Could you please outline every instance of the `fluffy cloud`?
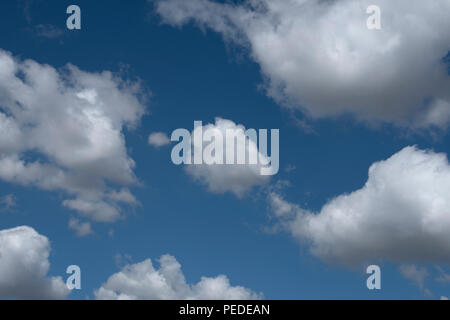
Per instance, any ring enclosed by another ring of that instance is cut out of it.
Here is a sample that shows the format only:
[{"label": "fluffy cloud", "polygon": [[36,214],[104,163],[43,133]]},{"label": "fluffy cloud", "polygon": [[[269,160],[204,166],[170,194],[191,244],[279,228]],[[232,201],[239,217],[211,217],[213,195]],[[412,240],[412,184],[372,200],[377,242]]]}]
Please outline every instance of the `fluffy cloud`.
[{"label": "fluffy cloud", "polygon": [[417,149],[416,147],[407,147],[386,160],[374,163],[370,168],[368,180],[362,188],[351,193],[338,196],[330,201],[316,214],[286,201],[278,192],[272,192],[269,197],[270,203],[275,214],[286,228],[298,239],[309,244],[313,254],[326,261],[332,261],[352,266],[386,260],[404,263],[427,262],[450,262],[450,211],[450,167],[446,155]]},{"label": "fluffy cloud", "polygon": [[148,140],[149,144],[155,147],[161,147],[170,144],[170,140],[167,134],[161,132],[158,132],[150,134]]},{"label": "fluffy cloud", "polygon": [[[201,183],[205,184],[211,192],[220,193],[231,192],[240,198],[248,191],[254,187],[266,184],[270,179],[270,177],[261,175],[261,168],[264,168],[259,161],[258,164],[245,164],[239,165],[235,164],[231,165],[223,164],[198,164],[186,166],[186,170],[190,176]],[[223,163],[226,163],[226,150],[235,148],[235,150],[244,149],[247,155],[252,153],[257,154],[258,159],[265,159],[262,161],[267,161],[267,156],[259,152],[257,144],[244,135],[246,130],[244,126],[235,124],[233,121],[220,118],[216,118],[215,124],[209,124],[197,127],[192,134],[193,136],[202,129],[203,133],[208,131],[214,134],[218,133],[224,138],[223,153]],[[235,130],[238,137],[233,144],[225,139],[227,130]],[[202,154],[209,143],[197,143],[193,142],[193,149]]]},{"label": "fluffy cloud", "polygon": [[120,204],[133,202],[115,196],[128,189],[116,190],[111,186],[128,186],[137,182],[133,172],[134,161],[128,156],[123,131],[123,127],[134,128],[146,110],[139,100],[140,89],[138,84],[122,80],[109,72],[89,73],[70,65],[59,71],[48,65],[40,64],[32,60],[20,61],[16,59],[9,53],[0,50],[0,179],[9,182],[26,186],[34,186],[47,190],[63,190],[70,198],[63,201],[66,207],[76,210],[82,215],[96,221],[108,222],[120,219]]},{"label": "fluffy cloud", "polygon": [[[166,23],[176,26],[181,26],[192,21],[222,34],[227,41],[231,41],[248,49],[252,59],[259,64],[264,77],[267,94],[284,106],[301,109],[308,117],[317,118],[351,114],[363,121],[393,123],[397,125],[418,128],[434,126],[444,128],[450,123],[450,79],[444,59],[447,55],[450,47],[450,21],[447,14],[450,10],[450,0],[437,0],[430,4],[420,0],[376,0],[353,0],[333,1],[311,0],[249,0],[237,4],[203,0],[158,0],[156,4],[156,10]],[[369,30],[366,26],[368,5],[377,5],[381,8],[382,30]]]},{"label": "fluffy cloud", "polygon": [[187,284],[180,265],[175,258],[169,255],[165,255],[160,258],[160,270],[155,269],[150,259],[144,261],[136,264],[126,266],[119,272],[111,276],[99,289],[94,292],[96,298],[103,300],[128,300],[132,299],[147,300],[191,300],[195,299],[204,300],[237,300],[258,299],[262,296],[242,287],[232,287],[227,277],[222,275],[214,278],[203,277],[200,282],[194,285]]},{"label": "fluffy cloud", "polygon": [[63,281],[60,277],[47,277],[50,264],[48,260],[50,249],[49,241],[46,237],[39,234],[33,229],[29,227],[24,226],[0,231],[0,298],[33,299],[63,299],[67,297],[70,292]]}]

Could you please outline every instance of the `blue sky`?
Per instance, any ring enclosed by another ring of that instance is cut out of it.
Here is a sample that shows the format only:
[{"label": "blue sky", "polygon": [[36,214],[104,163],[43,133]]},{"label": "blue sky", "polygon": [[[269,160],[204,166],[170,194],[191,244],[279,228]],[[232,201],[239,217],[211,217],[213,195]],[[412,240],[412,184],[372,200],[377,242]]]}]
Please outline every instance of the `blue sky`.
[{"label": "blue sky", "polygon": [[[290,185],[282,189],[284,198],[308,211],[317,212],[333,198],[362,188],[368,179],[368,169],[373,163],[390,158],[405,147],[415,145],[421,150],[430,149],[437,153],[450,153],[450,138],[446,129],[431,130],[400,126],[393,121],[384,121],[371,125],[348,114],[310,119],[301,109],[289,108],[267,95],[261,87],[264,81],[261,66],[248,49],[224,39],[220,33],[211,31],[207,24],[204,32],[193,22],[178,28],[162,22],[153,5],[144,1],[76,1],[82,11],[82,30],[67,31],[65,10],[73,1],[31,1],[4,1],[0,3],[0,26],[1,48],[21,60],[29,59],[59,69],[70,63],[87,72],[111,71],[131,80],[140,79],[142,92],[151,95],[143,104],[148,112],[141,119],[136,129],[123,129],[128,154],[136,163],[134,173],[140,183],[129,188],[141,205],[123,208],[124,218],[112,223],[92,222],[93,234],[81,237],[68,227],[70,217],[77,217],[77,212],[60,204],[66,199],[64,191],[47,191],[35,186],[23,186],[2,180],[0,184],[0,195],[14,195],[17,204],[0,212],[0,231],[24,225],[31,227],[50,240],[51,247],[49,276],[61,276],[66,279],[65,268],[72,264],[80,265],[82,272],[82,290],[74,290],[68,297],[72,299],[94,298],[93,293],[126,263],[137,263],[149,258],[155,261],[164,254],[173,255],[181,264],[187,283],[196,283],[204,276],[226,275],[234,286],[239,285],[264,294],[265,299],[407,299],[438,298],[449,293],[449,287],[434,279],[440,275],[435,266],[446,268],[446,262],[430,260],[418,261],[417,265],[428,270],[425,286],[433,295],[427,297],[421,288],[398,271],[400,263],[376,257],[374,262],[382,267],[382,291],[368,291],[364,265],[350,268],[324,260],[311,253],[307,244],[299,242],[287,232],[270,232],[278,223],[267,200],[267,190],[281,181],[289,181]],[[192,130],[194,119],[213,124],[215,117],[231,120],[248,128],[280,128],[280,171],[266,186],[254,188],[241,198],[229,192],[221,194],[210,192],[206,186],[192,179],[181,166],[175,166],[170,159],[171,145],[156,148],[148,144],[148,135],[154,132],[170,133],[177,128]],[[44,36],[37,31],[39,25],[60,30],[55,36]],[[312,134],[297,124],[296,119],[306,119],[313,129]],[[125,258],[118,264],[117,254]]]}]

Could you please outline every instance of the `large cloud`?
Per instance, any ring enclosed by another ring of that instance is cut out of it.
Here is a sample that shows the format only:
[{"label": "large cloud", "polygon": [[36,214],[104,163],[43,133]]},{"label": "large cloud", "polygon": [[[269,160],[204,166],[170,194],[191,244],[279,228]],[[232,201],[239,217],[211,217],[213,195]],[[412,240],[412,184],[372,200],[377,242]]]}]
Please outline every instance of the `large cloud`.
[{"label": "large cloud", "polygon": [[331,200],[317,213],[310,212],[288,202],[277,192],[272,192],[269,197],[274,213],[288,230],[298,239],[309,244],[313,254],[326,261],[338,262],[350,266],[354,266],[366,263],[374,263],[384,260],[404,263],[437,262],[450,262],[450,167],[446,155],[417,149],[416,147],[407,147],[390,158],[373,164],[369,171],[369,177],[364,187],[349,194],[343,194]]},{"label": "large cloud", "polygon": [[[251,57],[259,64],[266,81],[266,88],[269,95],[285,106],[299,108],[307,115],[313,118],[341,115],[349,113],[364,121],[393,123],[397,125],[417,128],[435,126],[443,128],[450,123],[450,80],[443,60],[450,48],[450,21],[447,16],[450,9],[450,0],[437,0],[432,3],[420,0],[348,0],[334,1],[312,0],[247,0],[240,4],[222,3],[206,0],[158,0],[155,8],[165,22],[179,27],[193,20],[202,27],[208,27],[223,34],[225,38],[249,49]],[[370,30],[365,26],[369,15],[365,13],[369,5],[377,5],[381,8],[382,30]]]},{"label": "large cloud", "polygon": [[[133,172],[134,162],[127,154],[124,135],[122,131],[125,126],[132,128],[139,121],[145,110],[139,99],[140,89],[138,84],[122,80],[109,72],[95,73],[84,72],[71,64],[59,71],[48,65],[43,65],[31,60],[19,61],[9,53],[0,50],[0,179],[25,186],[35,186],[47,190],[63,190],[72,198],[64,200],[64,205],[77,211],[85,217],[104,222],[117,220],[121,216],[120,203],[136,204],[135,200],[126,187],[135,183],[136,179]],[[128,194],[128,196],[117,198],[117,194]],[[122,189],[115,191],[113,185]]]},{"label": "large cloud", "polygon": [[[261,169],[265,167],[259,160],[257,164],[248,164],[249,154],[256,154],[258,158],[266,162],[269,160],[267,154],[259,152],[257,142],[250,139],[245,135],[246,128],[242,125],[239,125],[230,120],[220,118],[216,118],[215,124],[209,124],[197,127],[193,132],[192,136],[194,136],[196,131],[203,130],[203,134],[207,132],[218,134],[223,137],[223,158],[222,162],[226,163],[226,158],[227,150],[235,148],[236,154],[238,149],[245,150],[247,156],[247,160],[246,164],[194,164],[186,166],[186,172],[196,180],[206,185],[211,192],[220,193],[230,192],[239,197],[241,197],[254,187],[264,185],[270,180],[270,176],[261,175]],[[196,149],[199,153],[203,153],[210,142],[200,143],[193,141],[192,146],[195,153]],[[236,132],[237,139],[235,139],[234,143],[226,139],[227,129]],[[266,141],[270,144],[270,135]]]},{"label": "large cloud", "polygon": [[47,277],[50,264],[48,260],[50,249],[49,241],[46,237],[39,234],[33,229],[29,227],[24,226],[0,231],[0,298],[33,299],[63,299],[67,297],[70,292],[61,278],[62,277]]},{"label": "large cloud", "polygon": [[142,262],[124,267],[123,270],[111,276],[99,289],[95,291],[95,298],[103,300],[128,300],[132,299],[147,300],[224,300],[237,300],[258,299],[263,296],[259,295],[246,288],[237,286],[231,286],[227,277],[223,275],[213,278],[203,277],[200,282],[194,285],[187,284],[180,265],[175,258],[169,255],[165,255],[160,258],[160,270],[155,269],[150,259],[148,259]]}]

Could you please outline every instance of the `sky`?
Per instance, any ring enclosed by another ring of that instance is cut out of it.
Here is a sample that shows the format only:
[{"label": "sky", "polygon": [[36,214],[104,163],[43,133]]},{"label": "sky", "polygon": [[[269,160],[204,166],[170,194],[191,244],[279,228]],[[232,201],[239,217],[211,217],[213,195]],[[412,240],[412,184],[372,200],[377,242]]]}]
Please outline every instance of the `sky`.
[{"label": "sky", "polygon": [[[0,2],[0,298],[79,299],[436,299],[450,295],[450,166],[447,159],[450,152],[450,65],[449,0],[437,0],[428,5],[420,1],[355,0],[223,1],[201,0],[71,1],[13,0]],[[252,165],[174,165],[170,155],[177,142],[169,141],[175,129],[194,130],[194,120],[217,131],[229,128],[279,129],[279,171],[273,176],[260,176]],[[366,25],[366,8],[373,3],[381,9],[381,30],[371,30]],[[81,30],[68,30],[66,8],[74,3],[81,8]],[[366,266],[380,265],[382,290],[368,290]],[[67,266],[78,265],[81,271],[81,289],[67,290]]]}]

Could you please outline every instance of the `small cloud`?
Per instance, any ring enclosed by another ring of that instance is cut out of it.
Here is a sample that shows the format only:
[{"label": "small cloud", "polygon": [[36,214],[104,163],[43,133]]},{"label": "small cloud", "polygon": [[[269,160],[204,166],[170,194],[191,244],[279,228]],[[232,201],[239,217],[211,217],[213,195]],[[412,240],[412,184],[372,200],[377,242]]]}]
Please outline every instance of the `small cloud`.
[{"label": "small cloud", "polygon": [[296,170],[296,166],[290,164],[288,165],[287,165],[285,169],[284,169],[286,173],[290,173]]},{"label": "small cloud", "polygon": [[16,206],[17,202],[17,201],[16,197],[12,194],[9,194],[0,198],[0,209],[3,210],[8,210]]},{"label": "small cloud", "polygon": [[53,25],[48,24],[44,25],[40,24],[35,27],[35,31],[36,33],[39,37],[43,37],[51,39],[57,38],[63,35],[63,30]]},{"label": "small cloud", "polygon": [[301,119],[294,115],[292,115],[295,125],[303,131],[303,133],[310,135],[317,135],[317,133],[312,125],[308,123],[309,122],[304,119]]},{"label": "small cloud", "polygon": [[28,24],[31,24],[32,20],[31,13],[31,9],[33,0],[22,0],[22,3],[24,15],[25,19]]},{"label": "small cloud", "polygon": [[114,257],[115,264],[118,268],[122,268],[127,265],[132,264],[133,260],[134,259],[130,256],[132,255],[117,253]]},{"label": "small cloud", "polygon": [[411,281],[416,285],[423,291],[426,296],[432,296],[432,295],[431,291],[424,287],[424,283],[429,274],[426,268],[418,268],[417,266],[413,265],[403,265],[399,267],[399,270],[403,277]]},{"label": "small cloud", "polygon": [[159,148],[157,147],[161,147],[170,144],[170,140],[167,134],[160,132],[157,132],[150,134],[148,139],[148,143],[153,146]]},{"label": "small cloud", "polygon": [[119,203],[119,202],[124,203],[131,205],[139,205],[140,203],[136,199],[134,195],[126,188],[122,188],[119,192],[114,190],[108,194],[108,198],[109,198]]},{"label": "small cloud", "polygon": [[77,236],[82,237],[92,234],[93,234],[92,227],[91,229],[91,224],[88,222],[79,222],[81,221],[75,218],[70,218],[69,223],[69,228],[75,231],[77,235]]},{"label": "small cloud", "polygon": [[433,295],[433,294],[430,289],[425,288],[424,291],[424,295],[427,297],[432,297]]},{"label": "small cloud", "polygon": [[450,275],[445,272],[441,267],[437,267],[437,269],[440,273],[440,276],[435,279],[438,282],[446,284],[450,283]]},{"label": "small cloud", "polygon": [[449,300],[449,298],[445,296],[441,296],[440,299],[441,300]]}]

